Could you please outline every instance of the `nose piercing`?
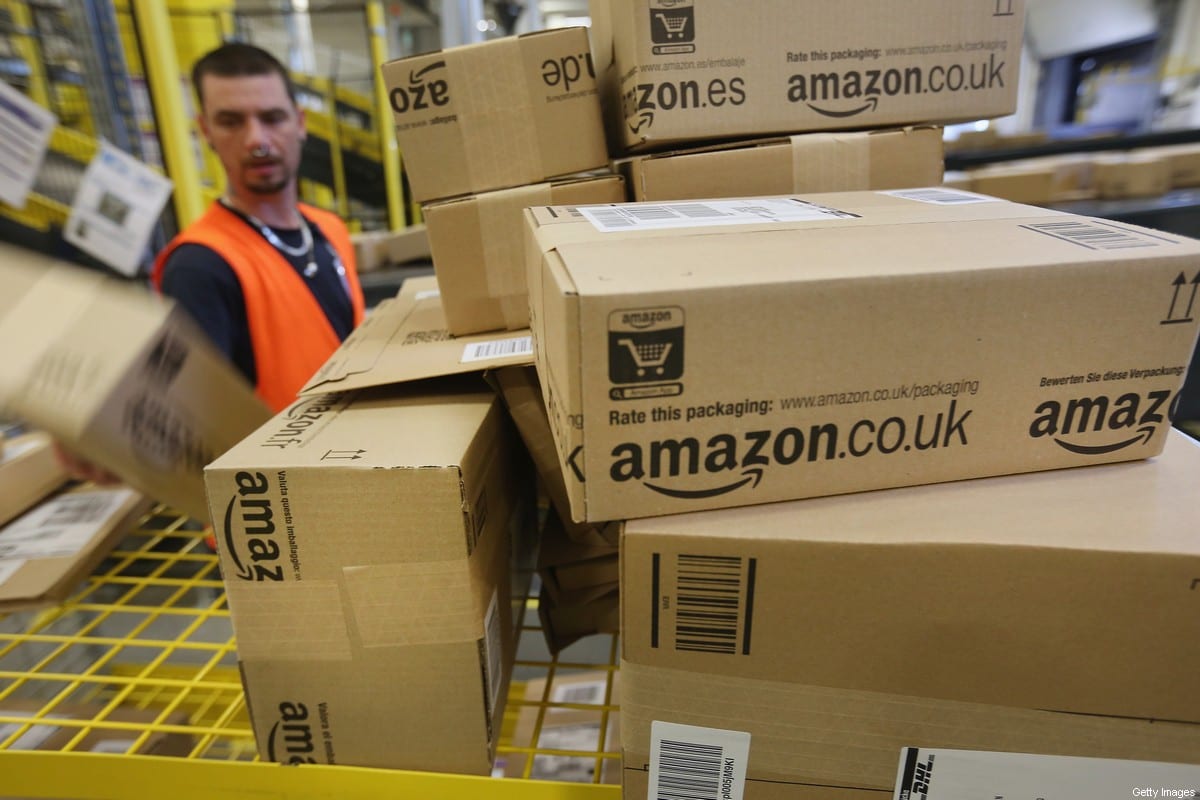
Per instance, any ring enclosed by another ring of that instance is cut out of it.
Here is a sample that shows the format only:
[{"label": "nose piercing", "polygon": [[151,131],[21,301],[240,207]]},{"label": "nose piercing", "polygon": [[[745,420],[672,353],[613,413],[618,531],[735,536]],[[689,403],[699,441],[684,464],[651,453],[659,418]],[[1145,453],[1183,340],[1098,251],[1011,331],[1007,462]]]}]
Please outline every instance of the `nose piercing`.
[{"label": "nose piercing", "polygon": [[268,155],[268,149],[264,146],[256,146],[251,152],[251,156],[258,158],[264,157]]}]

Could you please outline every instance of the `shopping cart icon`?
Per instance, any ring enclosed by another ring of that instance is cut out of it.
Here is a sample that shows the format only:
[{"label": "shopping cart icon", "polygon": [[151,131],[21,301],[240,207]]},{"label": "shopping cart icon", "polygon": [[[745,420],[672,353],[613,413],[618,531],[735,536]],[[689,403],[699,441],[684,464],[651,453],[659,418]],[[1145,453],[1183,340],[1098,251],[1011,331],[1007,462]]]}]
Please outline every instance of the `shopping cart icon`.
[{"label": "shopping cart icon", "polygon": [[670,14],[660,11],[658,12],[653,12],[653,16],[661,23],[666,35],[666,40],[678,39],[683,40],[685,31],[690,21],[690,16],[679,14]]},{"label": "shopping cart icon", "polygon": [[647,369],[653,368],[656,375],[661,376],[664,372],[664,366],[673,346],[673,342],[636,344],[632,339],[618,339],[617,344],[627,348],[636,366],[636,374],[640,377],[645,375]]},{"label": "shopping cart icon", "polygon": [[650,10],[650,30],[653,54],[663,55],[695,52],[695,35],[694,16],[695,10],[692,5],[676,5],[672,3],[674,7]]},{"label": "shopping cart icon", "polygon": [[682,377],[684,365],[683,357],[684,341],[683,311],[678,306],[617,310],[610,314],[608,327],[609,345],[609,378],[614,385],[661,383],[665,381],[675,381]]}]

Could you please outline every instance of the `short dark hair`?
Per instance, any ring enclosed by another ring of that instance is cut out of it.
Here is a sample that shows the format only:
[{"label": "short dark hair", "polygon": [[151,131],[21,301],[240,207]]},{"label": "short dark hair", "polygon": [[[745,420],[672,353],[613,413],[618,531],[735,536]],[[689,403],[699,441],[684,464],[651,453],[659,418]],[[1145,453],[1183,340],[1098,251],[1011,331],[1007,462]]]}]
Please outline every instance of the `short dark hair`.
[{"label": "short dark hair", "polygon": [[206,75],[225,77],[256,76],[278,74],[283,81],[290,100],[295,104],[296,100],[295,87],[287,70],[280,61],[264,49],[246,43],[233,42],[224,44],[209,52],[196,61],[192,69],[191,78],[202,109],[204,105],[202,78]]}]

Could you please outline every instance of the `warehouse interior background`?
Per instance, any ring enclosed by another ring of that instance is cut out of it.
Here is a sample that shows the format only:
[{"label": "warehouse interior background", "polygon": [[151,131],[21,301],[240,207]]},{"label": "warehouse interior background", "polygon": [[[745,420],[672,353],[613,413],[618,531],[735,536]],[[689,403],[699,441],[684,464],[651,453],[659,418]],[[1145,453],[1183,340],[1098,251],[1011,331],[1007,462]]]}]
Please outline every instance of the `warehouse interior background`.
[{"label": "warehouse interior background", "polygon": [[[379,66],[384,60],[546,28],[589,25],[586,0],[0,0],[0,79],[55,115],[58,122],[26,203],[21,209],[0,201],[0,239],[135,282],[143,282],[155,252],[224,190],[221,168],[194,128],[194,96],[187,77],[193,60],[223,40],[244,40],[268,49],[292,70],[310,129],[302,164],[301,199],[340,214],[355,232],[399,231],[422,223],[422,209],[409,190]],[[39,692],[48,697],[72,680],[72,699],[92,701],[94,686],[119,686],[120,699],[191,716],[203,724],[210,756],[249,761],[257,757],[244,718],[237,667],[218,575],[211,559],[198,559],[200,533],[189,521],[158,515],[106,562],[107,571],[80,603],[54,617],[28,613],[0,616],[0,683],[21,674],[53,673]],[[1005,118],[949,126],[944,133],[948,173],[1070,153],[1125,151],[1200,142],[1200,0],[1029,0],[1017,112]],[[172,179],[173,191],[134,270],[123,276],[64,237],[83,174],[106,143]],[[1178,188],[1148,196],[1053,202],[1057,208],[1200,238],[1200,188]],[[538,636],[522,635],[517,674],[536,698],[538,674],[609,671],[596,701],[609,708],[620,639],[614,634],[583,642],[554,661]],[[406,278],[433,273],[428,261],[388,264],[361,275],[369,306],[393,295]],[[1200,440],[1200,367],[1194,354],[1175,424]],[[5,637],[36,626],[35,649],[4,649]],[[583,770],[585,782],[616,761],[611,738],[605,755]],[[277,795],[283,785],[253,782],[235,788]],[[307,790],[341,794],[318,773]],[[84,763],[77,775],[82,783],[103,768]],[[175,734],[169,721],[152,727],[155,736]],[[577,769],[544,754],[546,768]],[[199,666],[207,674],[203,682],[183,678]],[[539,626],[535,610],[523,622],[527,632]],[[461,796],[473,796],[474,786],[463,783]],[[196,683],[212,697],[197,700]]]}]

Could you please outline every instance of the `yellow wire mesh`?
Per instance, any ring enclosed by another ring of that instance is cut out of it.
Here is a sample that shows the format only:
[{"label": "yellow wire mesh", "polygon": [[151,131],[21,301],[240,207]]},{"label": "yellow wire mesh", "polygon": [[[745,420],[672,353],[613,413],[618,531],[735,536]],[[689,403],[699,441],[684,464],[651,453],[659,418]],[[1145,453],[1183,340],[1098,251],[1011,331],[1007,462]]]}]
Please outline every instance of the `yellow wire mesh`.
[{"label": "yellow wire mesh", "polygon": [[[101,794],[55,794],[55,781],[66,792],[60,757],[71,756],[72,781],[83,780],[97,753],[116,754],[103,757],[105,769],[132,771],[129,797],[144,796],[138,776],[149,778],[162,762],[209,764],[190,778],[199,797],[207,775],[217,786],[227,773],[214,768],[258,760],[237,668],[235,644],[217,562],[194,523],[161,506],[149,513],[66,602],[49,610],[0,615],[0,777],[0,795],[11,780],[35,797],[113,797],[111,785]],[[552,657],[546,649],[537,622],[536,601],[528,601],[494,772],[514,777],[482,784],[489,787],[524,785],[520,797],[619,797],[618,787],[594,785],[619,773],[619,746],[609,721],[618,711],[613,690],[619,644],[616,635],[595,636]],[[480,797],[478,778],[306,765],[306,774],[322,773],[328,779],[360,780],[391,791],[432,782],[441,797]],[[578,736],[566,740],[546,735],[563,712],[592,725],[596,734],[582,747]],[[598,688],[588,696],[557,693],[555,682],[572,680],[593,675]],[[531,779],[546,774],[566,775],[590,785]],[[255,764],[277,780],[279,765]]]}]

